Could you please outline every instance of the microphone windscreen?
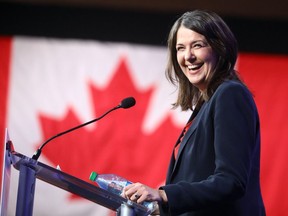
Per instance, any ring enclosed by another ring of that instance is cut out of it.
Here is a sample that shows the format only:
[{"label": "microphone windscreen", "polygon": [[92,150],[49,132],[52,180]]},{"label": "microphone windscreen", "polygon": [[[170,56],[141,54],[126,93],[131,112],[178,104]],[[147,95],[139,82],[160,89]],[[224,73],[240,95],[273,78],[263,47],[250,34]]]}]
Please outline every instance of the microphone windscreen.
[{"label": "microphone windscreen", "polygon": [[128,98],[123,99],[120,104],[120,107],[126,109],[131,107],[135,105],[136,104],[136,100],[132,97],[128,97]]}]

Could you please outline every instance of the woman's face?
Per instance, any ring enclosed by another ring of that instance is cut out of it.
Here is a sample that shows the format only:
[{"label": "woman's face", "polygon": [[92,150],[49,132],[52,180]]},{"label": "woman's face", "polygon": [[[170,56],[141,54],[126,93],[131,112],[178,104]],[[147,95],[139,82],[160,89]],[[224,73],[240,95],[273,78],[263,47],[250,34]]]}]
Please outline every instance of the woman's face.
[{"label": "woman's face", "polygon": [[206,38],[202,35],[198,33],[182,26],[178,29],[177,36],[176,44],[177,56],[177,60],[180,67],[185,75],[192,84],[202,91],[207,88],[207,78],[209,74],[213,72],[216,64],[216,55],[209,44],[207,43]]}]

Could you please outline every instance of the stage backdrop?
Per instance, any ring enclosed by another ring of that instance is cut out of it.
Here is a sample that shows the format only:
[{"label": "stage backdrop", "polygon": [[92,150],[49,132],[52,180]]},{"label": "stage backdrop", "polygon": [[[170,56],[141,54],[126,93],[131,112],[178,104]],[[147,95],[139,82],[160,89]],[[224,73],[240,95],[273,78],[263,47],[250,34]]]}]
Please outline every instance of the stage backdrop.
[{"label": "stage backdrop", "polygon": [[[89,182],[88,178],[92,170],[101,173],[115,173],[135,182],[139,181],[156,188],[164,182],[166,170],[173,146],[181,129],[191,112],[182,113],[178,110],[171,110],[171,104],[176,97],[176,90],[165,78],[164,72],[167,56],[166,47],[135,45],[123,43],[107,43],[90,40],[52,39],[32,37],[1,37],[0,42],[0,90],[1,120],[0,125],[2,145],[4,140],[4,128],[7,127],[16,151],[31,157],[36,149],[46,140],[60,132],[98,117],[108,110],[118,105],[123,98],[133,96],[136,100],[136,105],[129,109],[116,110],[94,124],[70,133],[51,141],[43,150],[38,160],[55,168],[58,164],[62,171]],[[262,131],[261,183],[268,216],[284,216],[287,211],[288,189],[287,162],[288,146],[286,115],[288,94],[287,90],[288,76],[288,56],[240,53],[237,69],[254,94],[259,111]],[[34,215],[70,215],[113,215],[114,213],[89,201],[80,198],[38,180],[36,184]],[[15,215],[16,196],[18,176],[18,170],[12,172],[9,208],[9,215]]]}]

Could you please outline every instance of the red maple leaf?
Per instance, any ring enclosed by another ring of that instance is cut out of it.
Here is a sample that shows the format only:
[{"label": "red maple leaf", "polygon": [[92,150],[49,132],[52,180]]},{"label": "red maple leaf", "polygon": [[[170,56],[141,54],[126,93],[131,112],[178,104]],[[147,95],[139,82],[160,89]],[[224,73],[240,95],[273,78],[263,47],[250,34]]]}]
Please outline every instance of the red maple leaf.
[{"label": "red maple leaf", "polygon": [[[88,182],[91,171],[95,171],[99,173],[114,173],[124,177],[133,182],[142,182],[152,187],[156,187],[163,183],[174,143],[179,135],[180,129],[173,124],[169,115],[153,133],[149,134],[143,133],[142,128],[143,120],[147,111],[147,106],[154,89],[152,88],[140,92],[133,84],[126,61],[126,59],[122,58],[112,79],[105,89],[101,89],[91,83],[89,85],[92,95],[95,116],[100,116],[108,110],[109,105],[117,103],[127,96],[134,96],[137,102],[135,106],[129,109],[120,109],[113,112],[94,124],[92,129],[85,127],[59,137],[44,147],[42,154],[46,156],[51,162],[55,166],[59,164],[62,171]],[[44,137],[43,142],[49,138],[56,134],[83,123],[79,121],[72,108],[68,108],[66,115],[61,120],[40,114],[40,120]]]}]

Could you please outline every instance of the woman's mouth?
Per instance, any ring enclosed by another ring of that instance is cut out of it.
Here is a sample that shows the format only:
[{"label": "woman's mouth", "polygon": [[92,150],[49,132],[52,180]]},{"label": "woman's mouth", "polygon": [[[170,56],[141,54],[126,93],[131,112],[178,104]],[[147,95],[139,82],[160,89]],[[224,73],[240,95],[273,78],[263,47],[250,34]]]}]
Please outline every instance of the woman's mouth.
[{"label": "woman's mouth", "polygon": [[203,65],[203,63],[199,64],[188,65],[187,67],[189,71],[194,71],[200,69]]}]

